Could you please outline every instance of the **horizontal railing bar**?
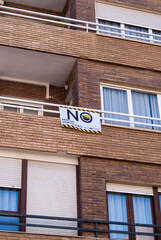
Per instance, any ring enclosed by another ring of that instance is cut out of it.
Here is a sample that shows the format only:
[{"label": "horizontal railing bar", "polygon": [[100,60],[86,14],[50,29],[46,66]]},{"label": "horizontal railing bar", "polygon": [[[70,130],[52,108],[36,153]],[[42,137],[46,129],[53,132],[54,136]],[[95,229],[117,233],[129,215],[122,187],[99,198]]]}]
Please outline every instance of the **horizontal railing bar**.
[{"label": "horizontal railing bar", "polygon": [[[6,97],[0,96],[0,99],[4,100],[8,100],[18,102],[28,103],[40,105],[43,105],[55,107],[61,107],[61,106],[74,108],[76,109],[80,109],[78,108],[85,110],[93,111],[104,114],[108,114],[122,116],[136,118],[144,119],[148,120],[161,121],[161,119],[159,118],[146,117],[146,116],[133,115],[124,113],[120,113],[108,111],[99,110],[87,108],[84,108],[76,106],[61,105],[61,104],[48,103],[39,101],[28,100],[16,98]],[[0,103],[0,105],[6,106],[8,104],[6,103]],[[101,117],[101,119],[106,119],[105,117]],[[21,106],[21,108],[26,108],[22,106]],[[11,106],[10,103],[9,106]],[[15,107],[14,104],[13,107]],[[39,109],[34,109],[37,110]],[[57,111],[56,113],[58,113]]]},{"label": "horizontal railing bar", "polygon": [[151,224],[132,223],[125,222],[109,221],[102,220],[88,219],[71,218],[65,217],[59,217],[47,216],[37,215],[27,214],[9,213],[0,213],[0,216],[12,217],[29,218],[38,219],[55,220],[66,221],[70,221],[74,222],[75,221],[85,223],[92,223],[105,224],[120,225],[135,226],[139,226],[153,228],[161,228],[161,225]]},{"label": "horizontal railing bar", "polygon": [[129,123],[139,125],[144,125],[154,127],[160,127],[161,129],[161,125],[154,124],[150,123],[138,122],[125,120],[110,118],[105,118],[101,117],[100,119],[107,121],[111,121],[116,122],[114,121],[118,122],[127,123],[131,124]]},{"label": "horizontal railing bar", "polygon": [[7,104],[0,103],[0,106],[4,106],[13,108],[24,109],[36,111],[46,112],[50,113],[54,113],[59,114],[59,111],[50,110],[46,109],[36,108],[32,107],[20,106],[16,105],[15,107],[15,105]]},{"label": "horizontal railing bar", "polygon": [[133,232],[129,231],[113,230],[97,229],[88,228],[78,227],[63,226],[49,225],[40,224],[24,223],[12,223],[0,222],[0,225],[18,226],[35,227],[42,228],[59,229],[73,230],[78,231],[89,232],[106,233],[114,233],[118,234],[122,233],[123,234],[141,235],[146,236],[161,236],[161,233],[157,233],[141,232]]},{"label": "horizontal railing bar", "polygon": [[64,25],[69,26],[76,27],[82,29],[88,29],[88,27],[86,26],[82,26],[69,23],[61,22],[48,19],[41,18],[28,16],[26,15],[24,15],[13,13],[2,11],[0,11],[0,13],[8,15],[20,17],[29,19],[41,21],[53,23]]},{"label": "horizontal railing bar", "polygon": [[148,120],[161,121],[161,119],[159,118],[146,117],[146,116],[132,115],[130,114],[120,113],[108,111],[101,111],[101,113],[106,114],[115,115],[128,117],[135,118],[139,118]]}]

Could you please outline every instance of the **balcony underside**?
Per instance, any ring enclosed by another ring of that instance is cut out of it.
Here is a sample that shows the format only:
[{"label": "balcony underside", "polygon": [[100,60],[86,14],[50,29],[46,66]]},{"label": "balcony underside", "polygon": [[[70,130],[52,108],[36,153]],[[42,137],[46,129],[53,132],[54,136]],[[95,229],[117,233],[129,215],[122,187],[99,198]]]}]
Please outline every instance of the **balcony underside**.
[{"label": "balcony underside", "polygon": [[21,49],[12,47],[0,46],[0,79],[5,80],[27,81],[35,83],[42,83],[49,84],[60,87],[63,87],[67,80],[71,72],[76,61],[76,59],[72,57],[62,56],[60,55],[47,53],[28,50]]},{"label": "balcony underside", "polygon": [[32,7],[40,8],[42,9],[51,10],[57,12],[61,12],[59,13],[63,12],[64,9],[67,2],[67,0],[38,0],[35,1],[31,0],[20,0],[22,1],[16,0],[10,0],[5,2],[17,3],[15,4],[20,4]]}]

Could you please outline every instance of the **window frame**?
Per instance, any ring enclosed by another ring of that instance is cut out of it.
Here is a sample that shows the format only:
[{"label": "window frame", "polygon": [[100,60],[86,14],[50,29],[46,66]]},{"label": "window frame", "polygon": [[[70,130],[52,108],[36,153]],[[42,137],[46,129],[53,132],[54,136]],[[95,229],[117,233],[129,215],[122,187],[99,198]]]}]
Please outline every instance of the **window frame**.
[{"label": "window frame", "polygon": [[[159,193],[157,196],[154,191],[155,188],[158,193],[158,188],[155,187],[151,189],[153,189],[153,193],[152,194],[148,194],[142,193],[144,194],[138,193],[133,193],[126,191],[126,187],[125,188],[125,192],[124,190],[119,192],[120,191],[114,190],[112,192],[112,189],[108,190],[107,187],[108,183],[106,183],[106,194],[107,212],[107,219],[109,222],[109,214],[108,193],[114,193],[119,194],[121,193],[125,195],[126,197],[126,206],[128,223],[135,223],[134,216],[133,198],[133,196],[148,196],[150,199],[151,208],[152,218],[152,224],[155,224],[160,225],[160,221],[156,215],[155,217],[156,210],[157,212],[156,208],[157,207],[156,201],[159,201]],[[135,226],[128,226],[128,231],[135,232]],[[129,235],[129,240],[136,240],[136,235]],[[160,229],[157,229],[153,228],[153,232],[155,233],[159,230],[160,232]],[[160,208],[160,220],[161,218],[161,206]],[[108,236],[110,240],[110,232],[108,235]],[[128,186],[129,185],[125,185],[123,186]],[[108,228],[109,230],[109,226],[108,224]],[[156,205],[155,207],[155,203]],[[161,192],[160,193],[161,195]]]},{"label": "window frame", "polygon": [[[157,35],[156,33],[156,37],[154,32],[157,31],[161,33],[161,29],[158,29],[150,28],[147,26],[137,25],[126,22],[120,22],[109,19],[110,18],[97,17],[96,19],[96,23],[98,24],[102,24],[98,22],[100,21],[104,21],[113,22],[117,24],[120,24],[120,32],[119,34],[115,33],[114,35],[114,33],[109,31],[109,33],[103,32],[105,33],[101,33],[101,28],[100,30],[98,25],[97,28],[97,32],[95,33],[100,34],[107,35],[111,37],[124,38],[127,40],[130,40],[148,43],[156,44],[160,46],[161,45],[161,35]],[[128,32],[128,29],[126,29],[126,25],[129,25],[135,27],[148,29],[147,30],[146,34],[145,32],[138,31],[138,35],[139,34],[147,35],[147,37],[148,38],[139,36],[139,39],[137,36],[133,35],[129,36],[130,35],[125,33]],[[109,28],[111,27],[107,25],[106,25],[103,26]],[[155,36],[151,36],[152,33]],[[160,39],[156,39],[156,38],[160,38]],[[116,36],[119,35],[121,36]]]},{"label": "window frame", "polygon": [[[130,87],[126,87],[118,85],[113,85],[109,84],[101,83],[100,87],[101,97],[101,110],[103,111],[107,111],[105,110],[104,109],[104,103],[103,88],[113,89],[118,90],[126,91],[127,93],[127,100],[129,113],[127,114],[132,115],[133,115],[132,97],[132,91],[134,91],[147,94],[155,94],[157,98],[157,99],[159,114],[160,120],[161,118],[161,94],[160,92],[152,91],[144,89],[134,88]],[[152,129],[143,127],[140,127],[134,126],[138,124],[129,123],[129,125],[127,125],[119,124],[119,121],[118,124],[112,123],[104,122],[107,120],[102,120],[102,123],[106,125],[109,125],[123,127],[130,127],[145,130],[152,130],[154,131],[156,129]],[[129,117],[129,121],[132,121],[134,117]],[[102,116],[104,117],[105,115],[103,112]]]},{"label": "window frame", "polygon": [[[37,112],[38,112],[37,116],[43,116],[43,112],[41,111],[39,111],[39,109],[43,109],[43,105],[33,104],[29,103],[29,104],[27,103],[15,101],[7,100],[0,100],[0,103],[4,103],[5,105],[5,103],[11,105],[15,105],[22,106],[22,108],[17,108],[18,109],[21,111],[17,112],[14,113],[18,113],[27,114],[29,113],[25,113],[24,110],[26,109],[23,109],[23,105],[25,107],[33,107],[38,108]],[[0,110],[2,111],[11,112],[9,111],[4,110],[4,107],[6,106],[0,106]],[[34,115],[34,114],[28,114],[30,115]],[[32,110],[35,111],[37,110]],[[16,107],[14,108],[16,109]]]}]

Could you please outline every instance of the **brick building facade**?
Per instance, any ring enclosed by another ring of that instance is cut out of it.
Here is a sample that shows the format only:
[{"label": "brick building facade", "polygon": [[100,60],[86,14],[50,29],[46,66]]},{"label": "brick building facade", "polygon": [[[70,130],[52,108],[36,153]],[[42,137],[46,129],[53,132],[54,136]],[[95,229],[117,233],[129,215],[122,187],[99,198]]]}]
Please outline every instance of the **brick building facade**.
[{"label": "brick building facade", "polygon": [[[0,177],[0,222],[10,222],[14,225],[0,225],[0,239],[75,239],[79,236],[117,239],[144,240],[144,236],[128,234],[128,232],[155,234],[161,233],[159,228],[151,228],[150,224],[161,225],[161,149],[160,145],[161,137],[161,69],[160,63],[161,43],[161,5],[159,1],[107,0],[49,0],[47,4],[40,0],[31,4],[24,0],[8,0],[1,3],[0,9],[0,166],[2,173]],[[101,114],[102,134],[91,134],[61,127],[58,111],[59,105],[68,105],[83,108],[107,111]],[[91,220],[82,224],[71,221],[67,223],[62,220],[55,219],[36,220],[29,216],[25,218],[19,215],[15,217],[3,216],[4,213],[69,218]],[[88,231],[96,227],[92,219],[106,222],[98,224],[100,229],[113,230],[113,233],[97,233]],[[56,228],[32,227],[31,224],[56,225]],[[106,221],[111,221],[134,224],[129,226],[119,224],[109,225]],[[75,227],[86,228],[86,230],[70,229]],[[146,239],[155,239],[150,234]],[[61,224],[69,228],[60,229]],[[146,225],[135,227],[136,223]],[[68,19],[79,20],[73,22]],[[9,233],[15,231],[20,233]]]}]

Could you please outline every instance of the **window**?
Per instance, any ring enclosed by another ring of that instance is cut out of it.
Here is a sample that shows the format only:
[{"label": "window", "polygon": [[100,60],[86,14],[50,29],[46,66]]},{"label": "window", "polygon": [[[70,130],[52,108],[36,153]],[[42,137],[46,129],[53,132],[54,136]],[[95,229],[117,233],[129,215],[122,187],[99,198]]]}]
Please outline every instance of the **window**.
[{"label": "window", "polygon": [[[18,201],[19,191],[14,189],[2,188],[0,188],[0,212],[14,213],[18,213]],[[2,222],[9,223],[7,222],[14,223],[19,223],[19,218],[15,217],[10,217],[0,216],[0,222]],[[19,226],[7,225],[0,225],[0,230],[7,231],[19,231]]]},{"label": "window", "polygon": [[[142,187],[128,186],[120,184],[111,184],[107,185],[107,197],[108,215],[109,221],[113,221],[127,223],[127,222],[131,223],[144,224],[153,224],[153,216],[152,211],[153,207],[152,202],[153,204],[152,197],[152,188],[148,187]],[[110,230],[121,231],[129,231],[144,232],[148,232],[152,233],[153,229],[148,227],[136,226],[118,225],[110,224],[109,227]],[[121,233],[110,233],[110,238],[113,239],[129,239],[129,236],[125,234]],[[143,239],[146,237],[144,236],[136,235],[136,239]],[[151,240],[154,237],[150,237]]]},{"label": "window", "polygon": [[[156,14],[148,12],[139,11],[135,9],[124,7],[119,6],[100,2],[96,0],[96,15],[97,23],[101,24],[101,26],[98,26],[98,33],[108,34],[108,35],[127,38],[130,39],[154,43],[161,44],[161,20],[160,22],[161,16],[158,14]],[[117,33],[119,34],[114,34]]]},{"label": "window", "polygon": [[[34,115],[43,115],[43,112],[38,110],[40,109],[42,109],[42,106],[33,104],[28,104],[21,102],[14,102],[16,101],[12,102],[12,101],[1,100],[1,103],[6,105],[7,106],[2,105],[0,106],[0,110],[12,112],[22,113]],[[32,108],[37,109],[37,110],[27,109],[25,109],[25,107],[28,108]],[[21,105],[21,109],[20,107]],[[13,106],[10,106],[11,105]]]},{"label": "window", "polygon": [[[105,27],[101,26],[98,28],[104,31],[99,31],[99,33],[106,34],[113,36],[124,37],[130,39],[138,40],[143,41],[150,42],[154,43],[161,44],[161,31],[155,30],[133,25],[121,23],[122,22],[115,22],[107,20],[98,19],[98,23],[102,25],[105,25]],[[115,33],[119,33],[120,34],[115,34]],[[107,27],[108,26],[110,27]]]},{"label": "window", "polygon": [[[156,120],[160,119],[161,113],[160,104],[160,95],[155,94],[151,93],[143,92],[135,90],[124,89],[118,88],[118,89],[102,86],[102,106],[104,111],[105,111],[111,112],[108,114],[104,114],[105,119],[106,117],[105,123],[119,124],[124,125],[135,127],[147,128],[150,129],[160,130],[161,128],[161,127],[158,126],[161,125],[161,121]],[[112,114],[111,113],[115,111],[116,115]],[[141,118],[138,117],[140,116]]]}]

